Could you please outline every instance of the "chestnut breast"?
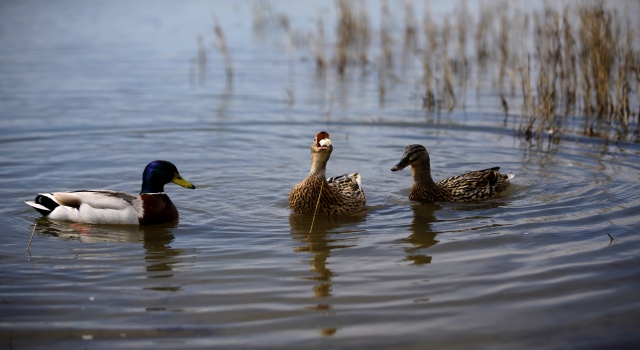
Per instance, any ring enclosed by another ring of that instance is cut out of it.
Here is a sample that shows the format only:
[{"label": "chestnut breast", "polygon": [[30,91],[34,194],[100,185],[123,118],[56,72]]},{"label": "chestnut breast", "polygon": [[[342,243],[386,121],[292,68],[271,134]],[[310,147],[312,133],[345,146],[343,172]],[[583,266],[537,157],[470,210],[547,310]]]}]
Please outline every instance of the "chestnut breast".
[{"label": "chestnut breast", "polygon": [[143,205],[143,217],[139,218],[139,225],[152,225],[168,223],[176,221],[179,217],[177,209],[167,195],[163,193],[157,194],[142,194],[140,195]]}]

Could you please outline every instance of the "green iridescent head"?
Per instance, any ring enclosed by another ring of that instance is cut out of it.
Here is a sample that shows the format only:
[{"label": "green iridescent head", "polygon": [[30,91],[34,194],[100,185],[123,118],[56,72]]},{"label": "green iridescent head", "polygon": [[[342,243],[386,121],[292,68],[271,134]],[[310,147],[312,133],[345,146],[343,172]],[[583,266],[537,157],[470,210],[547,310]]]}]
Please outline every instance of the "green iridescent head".
[{"label": "green iridescent head", "polygon": [[172,182],[186,188],[195,189],[195,186],[188,181],[181,177],[175,165],[170,162],[161,160],[157,160],[148,164],[145,169],[142,176],[143,181],[142,186],[141,193],[157,193],[164,192],[164,185],[170,182]]}]

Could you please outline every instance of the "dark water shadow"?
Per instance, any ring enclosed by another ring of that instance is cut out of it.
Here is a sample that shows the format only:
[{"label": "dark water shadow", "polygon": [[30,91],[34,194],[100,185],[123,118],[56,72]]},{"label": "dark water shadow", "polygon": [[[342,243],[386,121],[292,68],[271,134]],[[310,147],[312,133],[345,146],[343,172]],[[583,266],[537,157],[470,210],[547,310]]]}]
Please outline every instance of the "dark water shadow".
[{"label": "dark water shadow", "polygon": [[411,209],[413,212],[413,219],[408,231],[412,233],[402,241],[412,245],[404,249],[407,255],[405,261],[411,261],[413,265],[421,265],[430,264],[432,260],[432,256],[421,254],[419,252],[440,242],[435,239],[438,233],[432,230],[432,222],[439,221],[434,214],[443,208],[439,205],[412,205]]},{"label": "dark water shadow", "polygon": [[[500,197],[499,197],[483,202],[461,203],[448,203],[447,209],[454,211],[466,211],[471,212],[479,210],[483,210],[494,209],[507,206],[512,202],[507,199]],[[483,216],[477,216],[481,218],[485,216]]]},{"label": "dark water shadow", "polygon": [[[169,226],[158,226],[139,228],[143,238],[143,245],[145,252],[146,271],[148,272],[148,278],[166,278],[173,277],[173,270],[172,266],[181,262],[179,258],[183,251],[182,249],[178,249],[172,248],[170,244],[174,241],[175,237],[172,233],[175,225]],[[152,287],[148,289],[158,290],[175,291],[181,289],[182,285],[178,286],[166,287]]]},{"label": "dark water shadow", "polygon": [[[335,275],[328,266],[327,260],[330,256],[332,250],[352,247],[357,246],[345,234],[350,232],[343,228],[365,220],[365,214],[361,213],[353,216],[316,216],[315,221],[311,215],[300,215],[294,214],[290,215],[289,220],[292,237],[298,242],[303,244],[294,248],[294,252],[309,253],[312,255],[310,260],[301,260],[305,263],[309,263],[314,275],[306,278],[317,283],[313,286],[313,292],[314,298],[326,298],[331,296],[332,288],[332,279]],[[319,303],[318,305],[306,309],[324,310],[328,310],[332,307],[324,303]],[[313,220],[313,229],[309,233],[311,226]]]},{"label": "dark water shadow", "polygon": [[[36,232],[66,240],[70,240],[85,243],[125,243],[132,244],[143,243],[145,267],[148,279],[169,278],[174,276],[172,266],[181,262],[179,258],[184,250],[172,248],[171,244],[175,238],[173,230],[178,223],[150,226],[120,225],[97,225],[50,220],[46,218],[37,218],[36,223]],[[181,289],[182,285],[177,286],[168,286],[148,287],[143,289],[167,291],[176,291]]]}]

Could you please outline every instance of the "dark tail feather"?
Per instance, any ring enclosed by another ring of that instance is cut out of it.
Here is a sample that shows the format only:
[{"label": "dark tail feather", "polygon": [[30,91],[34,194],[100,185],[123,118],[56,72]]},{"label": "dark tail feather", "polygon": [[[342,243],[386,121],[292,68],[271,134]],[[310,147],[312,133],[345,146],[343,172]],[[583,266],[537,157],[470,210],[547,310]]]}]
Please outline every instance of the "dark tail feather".
[{"label": "dark tail feather", "polygon": [[38,195],[35,199],[35,202],[49,209],[49,211],[52,211],[59,206],[59,204],[50,198],[46,196],[42,195]]},{"label": "dark tail feather", "polygon": [[50,198],[44,195],[39,195],[35,197],[35,202],[25,202],[31,206],[40,213],[44,216],[50,215],[49,214],[60,205]]}]

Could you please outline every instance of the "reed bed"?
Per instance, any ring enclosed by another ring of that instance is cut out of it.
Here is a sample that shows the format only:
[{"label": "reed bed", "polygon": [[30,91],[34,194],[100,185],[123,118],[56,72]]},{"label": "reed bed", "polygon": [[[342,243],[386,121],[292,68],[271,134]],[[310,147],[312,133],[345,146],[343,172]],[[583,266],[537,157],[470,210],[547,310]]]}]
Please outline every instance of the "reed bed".
[{"label": "reed bed", "polygon": [[[428,113],[465,107],[468,85],[475,81],[477,98],[492,103],[505,114],[505,124],[509,115],[520,120],[513,123],[514,134],[528,139],[555,138],[564,133],[581,133],[588,136],[640,142],[639,114],[640,88],[640,55],[638,49],[639,29],[631,24],[630,19],[608,8],[602,3],[578,3],[560,8],[547,5],[541,11],[527,13],[511,8],[508,2],[496,2],[491,5],[482,5],[472,13],[466,1],[460,1],[453,13],[436,17],[426,2],[420,22],[414,2],[381,0],[379,25],[375,27],[364,1],[352,0],[336,0],[335,40],[332,46],[325,34],[324,19],[319,17],[314,31],[296,41],[298,47],[309,46],[318,70],[328,70],[342,79],[374,72],[381,102],[391,85],[399,83],[411,83],[417,85],[424,110]],[[254,22],[262,26],[287,16],[274,13],[261,1],[254,12]]]},{"label": "reed bed", "polygon": [[213,16],[214,26],[213,30],[217,41],[217,46],[219,51],[223,57],[225,68],[226,76],[228,81],[231,81],[233,77],[233,63],[229,49],[227,43],[226,37],[217,17]]}]

